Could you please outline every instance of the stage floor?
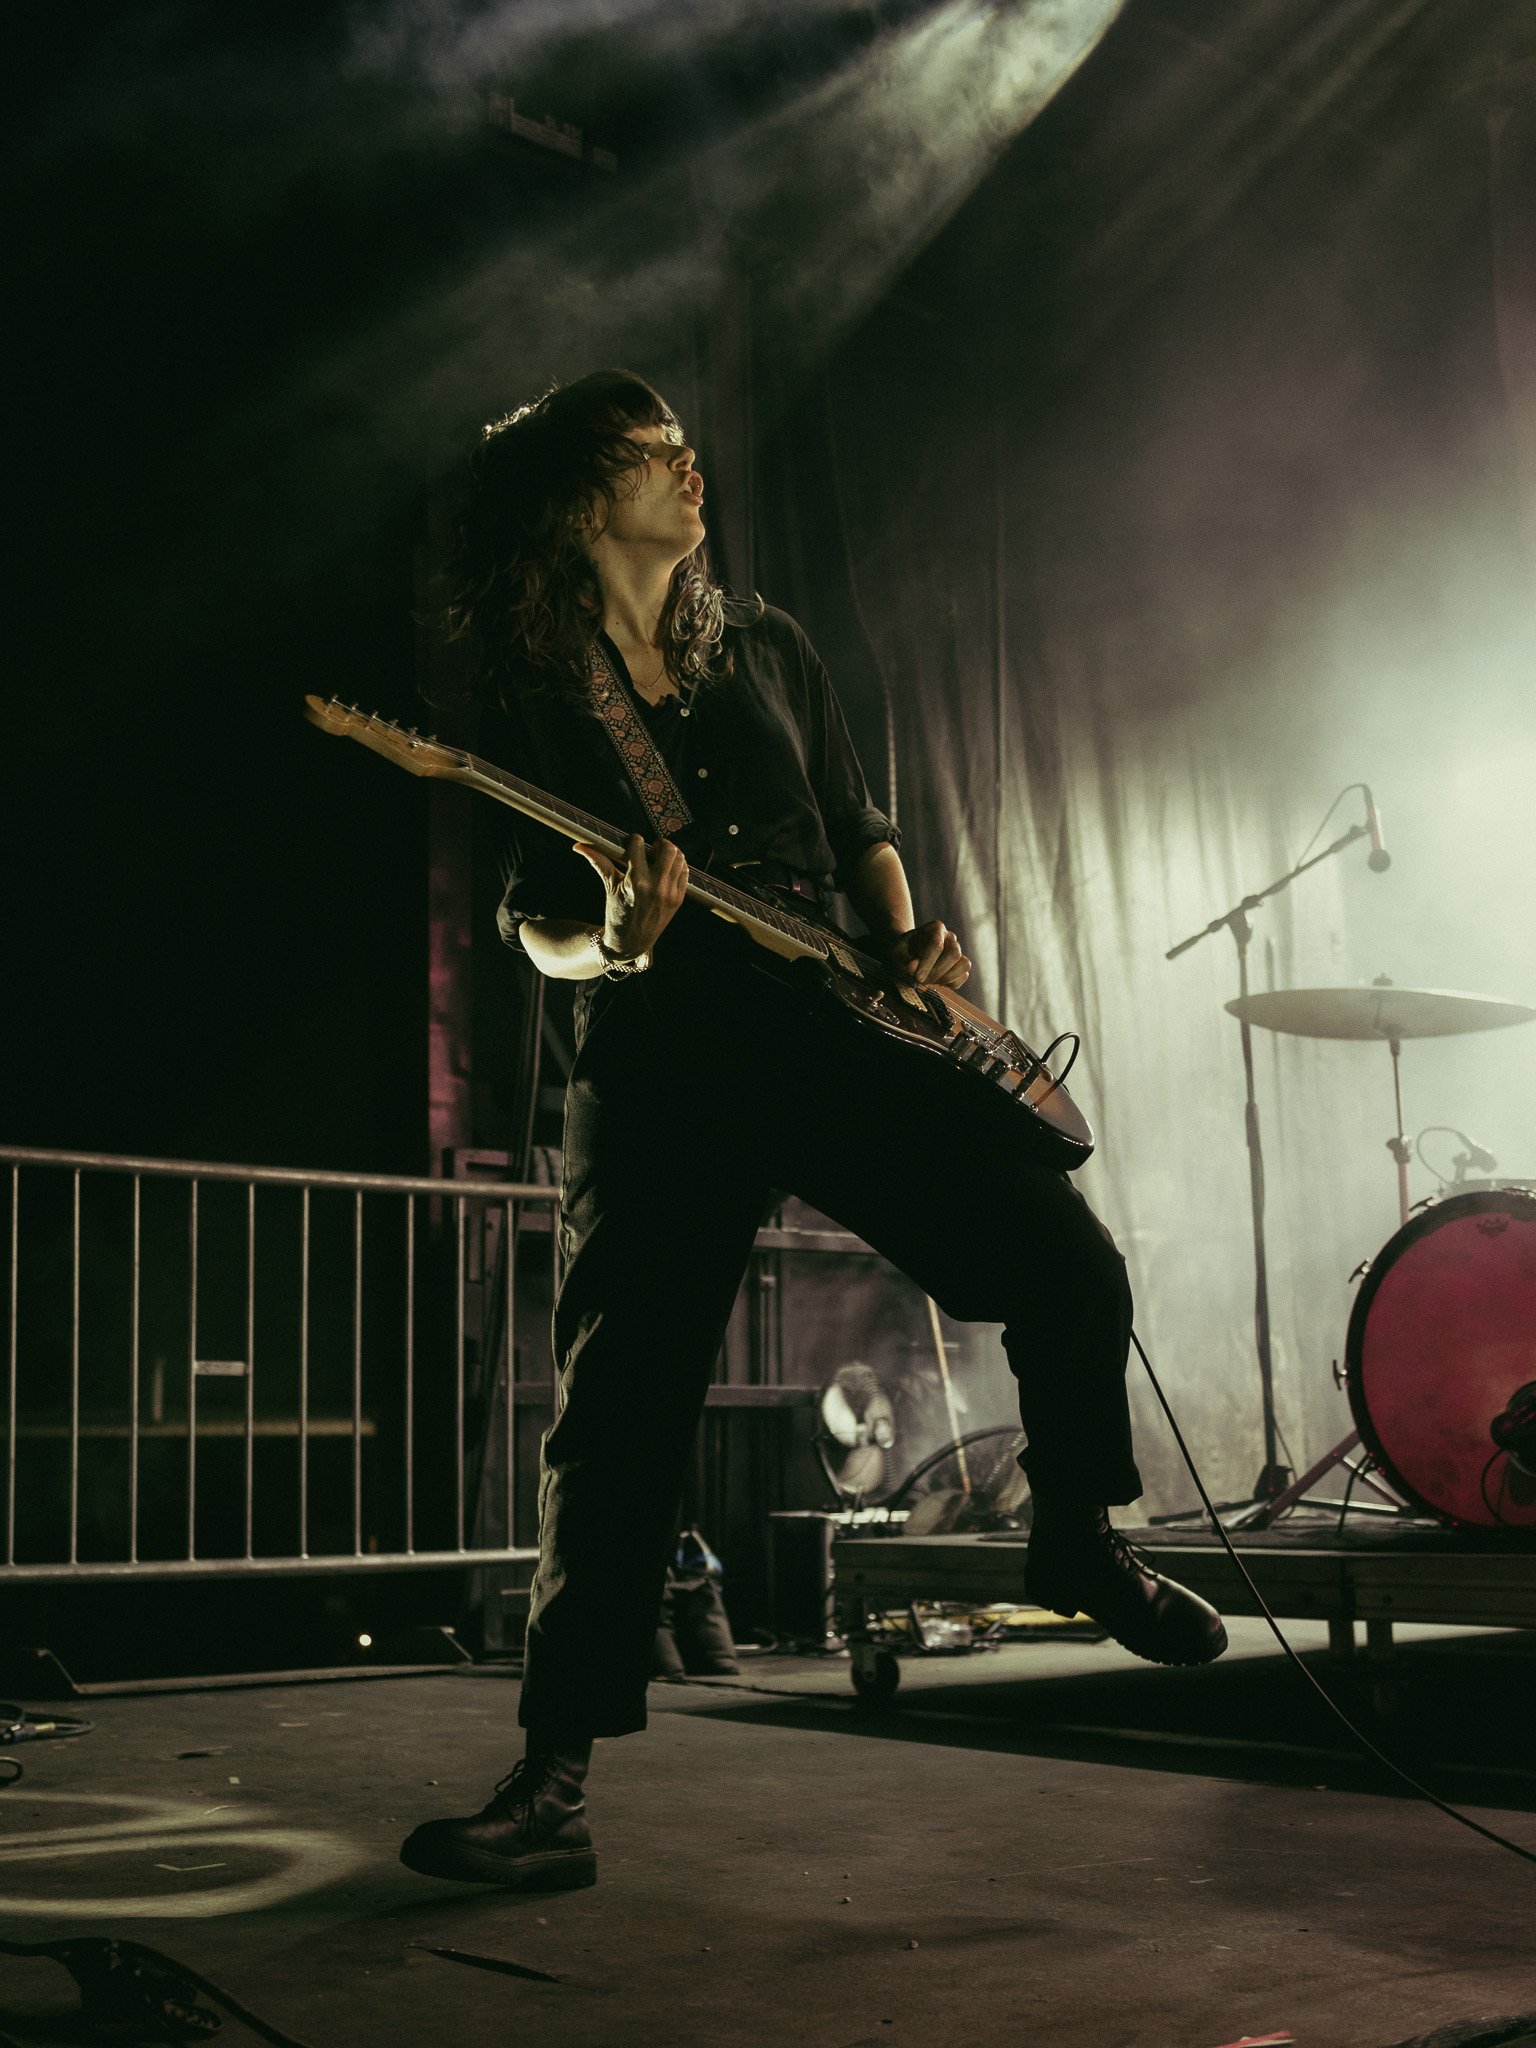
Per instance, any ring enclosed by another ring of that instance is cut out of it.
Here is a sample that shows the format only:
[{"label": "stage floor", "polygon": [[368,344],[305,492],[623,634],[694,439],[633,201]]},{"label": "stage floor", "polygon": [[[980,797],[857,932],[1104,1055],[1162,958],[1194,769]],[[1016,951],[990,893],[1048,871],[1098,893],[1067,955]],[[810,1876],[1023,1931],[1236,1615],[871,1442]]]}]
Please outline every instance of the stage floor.
[{"label": "stage floor", "polygon": [[[1307,2048],[1382,2048],[1449,2022],[1536,2009],[1536,1872],[1419,1803],[1393,1795],[1315,1718],[1257,1623],[1236,1620],[1230,1656],[1203,1673],[1155,1671],[1108,1644],[1030,1643],[960,1660],[912,1660],[896,1707],[871,1715],[852,1701],[845,1659],[749,1658],[742,1679],[655,1687],[649,1733],[599,1745],[590,1787],[602,1882],[591,1892],[529,1900],[415,1877],[396,1862],[397,1841],[421,1817],[476,1806],[513,1755],[516,1679],[499,1672],[89,1701],[97,1731],[76,1742],[23,1749],[26,1780],[0,1797],[1,1920],[10,1939],[123,1934],[168,1950],[311,2048],[528,2043],[609,2048],[1207,2048],[1284,2030]],[[1531,1640],[1406,1629],[1402,1648],[1413,1759],[1490,1824],[1536,1847]],[[74,2001],[57,1964],[0,1964],[0,2027],[29,2042]],[[559,1981],[496,1974],[430,1954],[438,1946],[508,1961]],[[1323,1627],[1298,1623],[1299,1642],[1318,1649]]]}]

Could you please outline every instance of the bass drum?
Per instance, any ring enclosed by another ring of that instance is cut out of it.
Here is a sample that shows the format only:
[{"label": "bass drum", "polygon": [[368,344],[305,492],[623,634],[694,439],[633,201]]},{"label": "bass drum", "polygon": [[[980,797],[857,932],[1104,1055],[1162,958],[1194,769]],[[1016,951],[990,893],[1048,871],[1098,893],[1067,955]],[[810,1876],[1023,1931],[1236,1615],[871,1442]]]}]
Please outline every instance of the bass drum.
[{"label": "bass drum", "polygon": [[1536,1528],[1536,1480],[1521,1472],[1492,1440],[1491,1426],[1516,1391],[1536,1378],[1536,1194],[1506,1187],[1436,1199],[1392,1236],[1367,1272],[1353,1310],[1347,1336],[1348,1394],[1360,1434],[1390,1482],[1412,1503],[1459,1526]]}]

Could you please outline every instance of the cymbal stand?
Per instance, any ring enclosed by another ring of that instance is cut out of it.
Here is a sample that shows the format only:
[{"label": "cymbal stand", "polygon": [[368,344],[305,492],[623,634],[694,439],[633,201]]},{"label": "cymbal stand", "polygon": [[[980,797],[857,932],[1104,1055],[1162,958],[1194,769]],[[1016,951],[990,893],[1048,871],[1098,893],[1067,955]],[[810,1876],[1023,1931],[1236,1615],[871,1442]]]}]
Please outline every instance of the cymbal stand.
[{"label": "cymbal stand", "polygon": [[1406,1225],[1410,1215],[1410,1198],[1408,1167],[1413,1144],[1405,1137],[1400,1072],[1401,1039],[1393,1034],[1388,1040],[1392,1065],[1395,1111],[1395,1135],[1387,1141],[1387,1147],[1396,1161],[1400,1220],[1400,1225]]},{"label": "cymbal stand", "polygon": [[[1282,1498],[1297,1498],[1290,1469],[1280,1462],[1274,1400],[1272,1348],[1265,1234],[1265,1184],[1250,1023],[1239,1016],[1245,1082],[1245,1134],[1250,1173],[1250,1191],[1255,1273],[1255,1338],[1260,1377],[1265,1459],[1249,1502],[1233,1504],[1243,1511],[1231,1526],[1248,1526],[1250,1514],[1270,1520]],[[1230,931],[1237,948],[1240,1000],[1249,997],[1248,954],[1252,931],[1249,913],[1289,886],[1297,877],[1370,833],[1368,825],[1358,824],[1324,848],[1260,890],[1248,895],[1167,951],[1165,959],[1172,961],[1207,937],[1224,930]]]},{"label": "cymbal stand", "polygon": [[[1359,1430],[1353,1430],[1292,1483],[1288,1472],[1280,1489],[1267,1498],[1256,1491],[1255,1501],[1241,1509],[1226,1526],[1232,1531],[1266,1527],[1293,1505],[1303,1504],[1303,1495],[1330,1469],[1343,1463],[1354,1475],[1354,1479],[1370,1488],[1389,1506],[1373,1508],[1372,1512],[1403,1514],[1406,1506],[1373,1477],[1367,1464],[1348,1466],[1348,1454],[1360,1444]],[[1397,1168],[1400,1222],[1406,1224],[1410,1214],[1408,1166],[1413,1148],[1404,1131],[1400,1071],[1401,1039],[1395,1035],[1387,1037],[1392,1063],[1396,1122],[1395,1135],[1386,1141]],[[1338,1507],[1337,1502],[1306,1502],[1307,1505]],[[1381,986],[1391,985],[1382,976]]]}]

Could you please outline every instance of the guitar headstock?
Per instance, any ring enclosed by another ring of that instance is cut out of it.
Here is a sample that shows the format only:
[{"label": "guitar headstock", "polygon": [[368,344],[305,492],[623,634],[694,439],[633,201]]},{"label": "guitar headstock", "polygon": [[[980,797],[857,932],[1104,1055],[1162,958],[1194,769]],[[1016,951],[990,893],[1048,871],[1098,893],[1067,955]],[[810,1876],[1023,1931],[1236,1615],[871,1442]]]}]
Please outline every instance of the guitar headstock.
[{"label": "guitar headstock", "polygon": [[463,751],[352,706],[343,705],[337,698],[324,699],[311,694],[304,698],[304,716],[323,731],[356,740],[411,773],[421,776],[461,776],[468,762]]}]

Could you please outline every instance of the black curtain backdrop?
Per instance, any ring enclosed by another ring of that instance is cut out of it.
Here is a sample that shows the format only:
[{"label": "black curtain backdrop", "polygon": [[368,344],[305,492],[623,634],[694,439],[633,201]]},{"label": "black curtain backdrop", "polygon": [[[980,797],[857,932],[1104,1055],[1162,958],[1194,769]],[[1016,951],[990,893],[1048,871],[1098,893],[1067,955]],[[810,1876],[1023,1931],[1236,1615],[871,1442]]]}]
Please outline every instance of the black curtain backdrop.
[{"label": "black curtain backdrop", "polygon": [[[1496,292],[1495,245],[1527,252],[1534,223],[1525,112],[1503,128],[1502,178],[1490,182],[1489,105],[1503,90],[1485,44],[1462,41],[1447,10],[1334,10],[1374,36],[1365,73],[1302,119],[1296,80],[1244,71],[1242,44],[1169,50],[1165,24],[1130,14],[894,296],[836,355],[818,391],[796,393],[778,488],[797,516],[770,521],[763,587],[803,607],[852,699],[873,784],[883,785],[883,702],[895,703],[900,815],[921,913],[949,917],[976,958],[975,992],[1039,1044],[1069,1027],[1085,1038],[1072,1086],[1098,1126],[1100,1149],[1080,1180],[1129,1255],[1147,1341],[1213,1491],[1239,1498],[1262,1462],[1250,1220],[1233,941],[1223,933],[1171,964],[1165,949],[1295,862],[1341,784],[1369,780],[1383,809],[1394,866],[1377,876],[1357,845],[1254,916],[1254,988],[1394,980],[1536,1001],[1536,605],[1522,526],[1517,427],[1533,368],[1515,258]],[[1257,1046],[1279,1422],[1298,1470],[1351,1426],[1329,1366],[1343,1354],[1353,1272],[1397,1227],[1387,1050],[1259,1033]],[[1454,1123],[1494,1150],[1505,1173],[1536,1175],[1536,1027],[1404,1048],[1407,1129]],[[1194,1498],[1144,1379],[1131,1367],[1153,1510]],[[967,1343],[970,1385],[989,1390],[1004,1371],[990,1332]],[[1168,193],[1200,204],[1199,233],[1156,233]],[[1447,1174],[1457,1141],[1439,1136],[1424,1151]],[[1351,795],[1324,840],[1363,814]],[[1414,1199],[1438,1185],[1416,1158]]]}]

